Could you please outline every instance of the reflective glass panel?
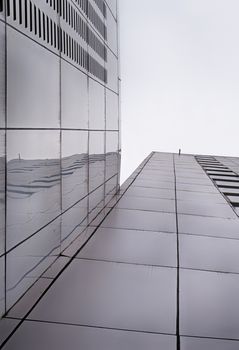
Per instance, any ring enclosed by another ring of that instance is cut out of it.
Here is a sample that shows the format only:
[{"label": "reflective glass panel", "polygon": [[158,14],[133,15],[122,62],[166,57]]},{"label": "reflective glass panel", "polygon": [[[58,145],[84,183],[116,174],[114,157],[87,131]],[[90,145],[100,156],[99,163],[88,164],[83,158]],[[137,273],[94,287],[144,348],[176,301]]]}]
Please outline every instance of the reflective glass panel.
[{"label": "reflective glass panel", "polygon": [[89,79],[89,125],[90,129],[94,129],[103,130],[105,129],[105,90],[104,86],[98,83],[91,79]]},{"label": "reflective glass panel", "polygon": [[11,28],[7,26],[7,98],[8,118],[7,122],[9,127],[30,128],[41,128],[59,127],[60,123],[60,75],[59,73],[60,61],[59,57],[50,52],[35,42]]},{"label": "reflective glass panel", "polygon": [[117,23],[115,19],[110,11],[108,11],[107,16],[107,29],[108,27],[107,35],[107,43],[110,48],[114,53],[117,57],[118,54],[118,52],[117,45],[118,47],[117,36]]},{"label": "reflective glass panel", "polygon": [[109,130],[118,130],[119,128],[119,111],[118,98],[119,98],[117,94],[113,92],[108,89],[106,89],[106,129]]},{"label": "reflective glass panel", "polygon": [[40,229],[60,214],[60,136],[58,131],[14,130],[16,131],[8,131],[7,138],[7,205],[8,209],[7,214],[7,249],[11,248]]},{"label": "reflective glass panel", "polygon": [[88,132],[84,131],[79,131],[63,131],[62,134],[62,205],[63,211],[73,205],[85,196],[87,195],[88,191]]},{"label": "reflective glass panel", "polygon": [[107,87],[114,91],[114,92],[118,93],[118,63],[117,59],[113,53],[109,50],[108,51],[108,61],[106,67],[107,65],[108,75],[108,80]]},{"label": "reflective glass panel", "polygon": [[[0,21],[0,127],[4,127],[5,125],[5,25],[4,23]],[[0,15],[1,17],[1,12]]]},{"label": "reflective glass panel", "polygon": [[88,129],[88,97],[87,76],[75,67],[66,62],[62,60],[61,67],[61,103],[62,125],[63,128],[67,128]]},{"label": "reflective glass panel", "polygon": [[1,130],[0,131],[0,254],[1,256],[4,252],[5,240],[5,131]]},{"label": "reflective glass panel", "polygon": [[7,308],[10,308],[21,296],[41,275],[53,262],[60,253],[60,219],[57,219],[25,242],[7,254]]},{"label": "reflective glass panel", "polygon": [[[117,0],[106,0],[107,3],[110,9],[116,18],[117,12]],[[109,13],[109,10],[108,11]]]},{"label": "reflective glass panel", "polygon": [[96,132],[92,131],[90,132],[89,147],[89,190],[91,191],[99,186],[104,183],[105,177],[105,156],[104,152],[105,134],[104,132]]},{"label": "reflective glass panel", "polygon": [[78,236],[79,236],[86,227],[87,223],[88,205],[88,198],[82,200],[74,206],[68,210],[62,215],[61,236],[61,251],[62,251]]},{"label": "reflective glass panel", "polygon": [[117,174],[118,170],[118,139],[119,135],[118,132],[111,132],[107,131],[106,134],[106,180]]},{"label": "reflective glass panel", "polygon": [[3,314],[4,314],[5,308],[5,258],[3,255],[0,259],[0,319]]}]

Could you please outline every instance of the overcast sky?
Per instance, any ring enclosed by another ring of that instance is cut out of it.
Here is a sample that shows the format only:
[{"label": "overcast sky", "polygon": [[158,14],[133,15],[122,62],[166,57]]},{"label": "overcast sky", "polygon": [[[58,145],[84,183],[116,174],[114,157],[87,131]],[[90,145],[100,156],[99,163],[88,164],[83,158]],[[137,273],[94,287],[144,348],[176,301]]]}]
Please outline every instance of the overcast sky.
[{"label": "overcast sky", "polygon": [[122,180],[128,177],[141,161],[152,151],[162,151],[177,152],[180,147],[184,153],[195,153],[239,156],[239,0],[118,0],[120,13],[121,70],[122,88]]}]

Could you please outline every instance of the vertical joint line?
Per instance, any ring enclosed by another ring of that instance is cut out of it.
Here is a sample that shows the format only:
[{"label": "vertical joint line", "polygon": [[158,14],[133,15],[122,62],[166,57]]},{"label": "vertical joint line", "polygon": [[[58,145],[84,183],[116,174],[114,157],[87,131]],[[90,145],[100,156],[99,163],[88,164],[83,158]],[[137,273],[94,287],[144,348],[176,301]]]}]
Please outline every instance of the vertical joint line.
[{"label": "vertical joint line", "polygon": [[175,199],[175,205],[176,225],[177,245],[177,277],[176,296],[176,330],[177,346],[177,350],[180,350],[181,346],[180,341],[180,296],[180,268],[179,249],[179,239],[178,220],[177,200],[177,187],[176,174],[175,159],[175,155],[173,155],[173,161],[174,175],[174,179]]},{"label": "vertical joint line", "polygon": [[5,76],[4,74],[5,83],[4,81],[5,89],[4,103],[5,123],[5,133],[4,137],[5,137],[4,143],[5,167],[4,172],[5,180],[4,189],[5,193],[4,204],[5,205],[4,212],[4,221],[5,219],[4,228],[4,281],[4,285],[5,283],[4,290],[4,311],[6,314],[7,310],[7,253],[6,255],[7,247],[7,35],[6,18],[7,14],[6,13],[6,8],[5,6],[4,20],[5,18],[4,31],[5,42],[4,49],[5,50],[4,54]]}]

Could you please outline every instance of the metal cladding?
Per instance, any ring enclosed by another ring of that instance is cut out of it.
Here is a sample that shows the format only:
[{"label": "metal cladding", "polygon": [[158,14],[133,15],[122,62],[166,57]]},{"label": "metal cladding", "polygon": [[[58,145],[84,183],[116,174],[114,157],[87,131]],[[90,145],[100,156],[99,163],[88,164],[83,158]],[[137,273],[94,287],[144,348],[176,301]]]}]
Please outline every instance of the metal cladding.
[{"label": "metal cladding", "polygon": [[237,350],[239,346],[239,229],[238,207],[239,188],[237,184],[239,172],[239,158],[152,152],[121,187],[118,195],[113,198],[103,213],[92,222],[88,235],[89,238],[82,247],[80,240],[74,241],[35,285],[9,312],[9,318],[4,318],[0,328],[13,331],[5,342],[4,350],[13,350],[21,348],[25,350],[59,349],[130,350],[202,350]]},{"label": "metal cladding", "polygon": [[107,204],[118,190],[120,162],[120,151],[118,29],[116,1],[92,0],[0,0],[0,197],[0,317],[8,311],[14,304],[38,279],[42,274],[73,241],[83,235],[90,223]]}]

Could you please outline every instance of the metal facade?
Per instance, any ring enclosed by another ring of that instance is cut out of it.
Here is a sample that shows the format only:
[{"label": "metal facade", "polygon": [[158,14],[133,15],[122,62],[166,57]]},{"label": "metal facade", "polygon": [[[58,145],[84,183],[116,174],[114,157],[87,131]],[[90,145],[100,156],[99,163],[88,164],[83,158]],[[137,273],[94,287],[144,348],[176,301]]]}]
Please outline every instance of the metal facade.
[{"label": "metal facade", "polygon": [[0,169],[1,173],[0,190],[0,316],[4,314],[28,289],[71,242],[78,237],[111,199],[118,189],[120,156],[119,129],[119,81],[117,5],[116,0],[107,1],[101,0],[0,0]]}]

